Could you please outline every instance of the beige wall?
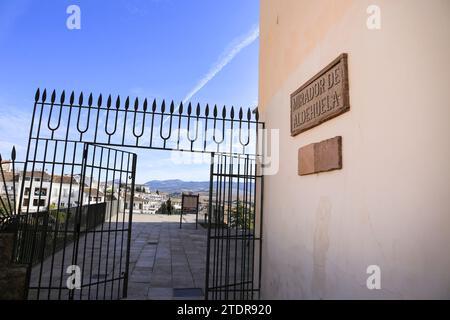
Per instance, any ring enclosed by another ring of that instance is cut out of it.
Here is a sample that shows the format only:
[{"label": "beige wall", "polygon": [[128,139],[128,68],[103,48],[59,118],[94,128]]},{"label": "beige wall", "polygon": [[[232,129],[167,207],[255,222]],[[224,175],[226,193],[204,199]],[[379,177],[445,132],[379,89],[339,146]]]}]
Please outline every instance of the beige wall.
[{"label": "beige wall", "polygon": [[[450,298],[450,22],[450,1],[390,0],[356,1],[262,0],[260,34],[260,108],[267,127],[280,129],[280,168],[276,175],[265,177],[262,297],[267,298]],[[342,52],[348,53],[351,111],[295,137],[289,135],[289,95]],[[343,170],[301,177],[297,175],[297,152],[299,147],[336,136],[343,136]],[[381,7],[382,29],[375,31],[366,29],[367,9],[368,4],[377,4]],[[372,264],[381,266],[381,290],[367,290],[366,285],[366,267]]]}]

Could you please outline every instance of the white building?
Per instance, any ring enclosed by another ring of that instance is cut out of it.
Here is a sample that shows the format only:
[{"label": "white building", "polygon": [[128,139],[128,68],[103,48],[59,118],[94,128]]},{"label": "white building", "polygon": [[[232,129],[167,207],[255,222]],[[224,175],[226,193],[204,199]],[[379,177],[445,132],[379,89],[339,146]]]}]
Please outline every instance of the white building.
[{"label": "white building", "polygon": [[[46,172],[38,171],[34,171],[34,173],[28,171],[25,175],[25,181],[21,207],[21,212],[29,212],[46,211],[47,209],[64,208],[77,206],[79,202],[79,198],[80,184],[74,179],[67,175],[54,175],[52,180],[50,175]],[[15,190],[16,200],[16,207],[19,208],[20,191],[22,183],[23,172],[15,174],[14,181],[11,169],[7,165],[3,164],[4,174],[6,189],[3,183],[3,179],[1,179],[0,192],[1,197],[6,200],[6,195],[12,201]],[[91,203],[104,202],[105,198],[103,192],[92,189],[89,194],[89,188],[85,187],[83,195],[83,204]]]},{"label": "white building", "polygon": [[[50,208],[55,207],[64,208],[69,206],[73,207],[78,205],[79,199],[79,185],[77,181],[73,178],[67,175],[61,176],[57,175],[53,177],[53,181],[51,187]],[[59,204],[57,203],[59,198]]]},{"label": "white building", "polygon": [[[133,205],[133,213],[150,214],[155,214],[160,207],[163,202],[167,201],[168,197],[164,194],[158,193],[135,192],[134,196]],[[130,196],[128,192],[125,203],[125,209],[128,209],[130,206]],[[123,193],[121,197],[125,197]]]},{"label": "white building", "polygon": [[95,203],[100,203],[105,201],[105,194],[101,191],[96,188],[84,187],[83,194],[83,201],[82,203],[83,205]]},{"label": "white building", "polygon": [[[47,210],[49,204],[50,194],[50,176],[46,172],[38,171],[33,172],[26,172],[26,174],[20,174],[19,182],[16,186],[17,192],[20,190],[22,182],[21,180],[24,175],[25,177],[23,199],[21,205],[21,212],[32,212],[43,211]],[[17,196],[17,200],[20,198]]]}]

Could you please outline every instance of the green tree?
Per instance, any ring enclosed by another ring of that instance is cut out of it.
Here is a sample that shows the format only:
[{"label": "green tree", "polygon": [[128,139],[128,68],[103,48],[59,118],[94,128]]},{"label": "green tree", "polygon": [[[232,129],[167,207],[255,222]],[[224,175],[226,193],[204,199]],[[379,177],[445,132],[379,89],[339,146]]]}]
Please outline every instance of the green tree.
[{"label": "green tree", "polygon": [[158,210],[157,209],[157,214],[167,214],[167,209],[166,202],[163,202]]},{"label": "green tree", "polygon": [[157,211],[156,213],[159,214],[163,214],[170,215],[175,212],[174,207],[171,202],[170,197],[167,201],[163,202],[162,203],[160,207]]},{"label": "green tree", "polygon": [[233,206],[230,217],[229,227],[235,227],[249,230],[253,230],[254,226],[254,212],[252,204],[243,205],[239,200],[234,208]]},{"label": "green tree", "polygon": [[[3,215],[11,213],[10,211],[11,211],[9,206],[8,205],[8,199],[6,197],[2,197],[3,203],[3,205],[2,204],[0,201],[0,213]],[[13,204],[10,205],[13,206]],[[5,205],[5,207],[3,206],[4,205]]]},{"label": "green tree", "polygon": [[169,198],[166,202],[166,206],[168,214],[169,215],[171,215],[173,211],[173,205],[171,203],[171,199]]}]

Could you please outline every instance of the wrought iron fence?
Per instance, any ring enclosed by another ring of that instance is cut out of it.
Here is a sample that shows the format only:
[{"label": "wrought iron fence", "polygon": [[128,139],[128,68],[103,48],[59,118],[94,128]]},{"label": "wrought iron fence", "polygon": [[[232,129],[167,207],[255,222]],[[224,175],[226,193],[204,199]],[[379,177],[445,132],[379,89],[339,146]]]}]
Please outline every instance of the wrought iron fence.
[{"label": "wrought iron fence", "polygon": [[[57,252],[67,246],[71,245],[74,240],[73,234],[66,234],[58,232],[58,228],[62,230],[73,230],[78,222],[76,219],[77,210],[80,210],[80,232],[89,232],[109,219],[110,214],[107,210],[107,202],[84,205],[79,209],[76,207],[56,209],[48,211],[41,211],[29,216],[28,220],[24,214],[17,215],[14,225],[16,236],[16,245],[14,258],[14,262],[22,264],[29,264],[33,266],[41,262],[53,254],[53,251]],[[34,252],[38,247],[42,254],[35,254]],[[49,235],[55,234],[54,238],[47,235]]]}]

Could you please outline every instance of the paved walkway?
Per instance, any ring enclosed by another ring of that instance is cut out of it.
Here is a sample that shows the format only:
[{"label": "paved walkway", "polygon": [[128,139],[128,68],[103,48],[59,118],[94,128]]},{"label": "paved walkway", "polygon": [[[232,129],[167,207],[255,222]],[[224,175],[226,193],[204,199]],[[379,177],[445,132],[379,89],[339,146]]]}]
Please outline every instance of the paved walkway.
[{"label": "paved walkway", "polygon": [[195,226],[195,215],[185,215],[181,231],[179,227],[179,216],[155,215],[148,215],[134,214],[133,217],[131,250],[130,255],[130,275],[128,289],[128,299],[203,299],[205,279],[206,251],[206,243],[207,230],[199,225],[196,231]]}]

